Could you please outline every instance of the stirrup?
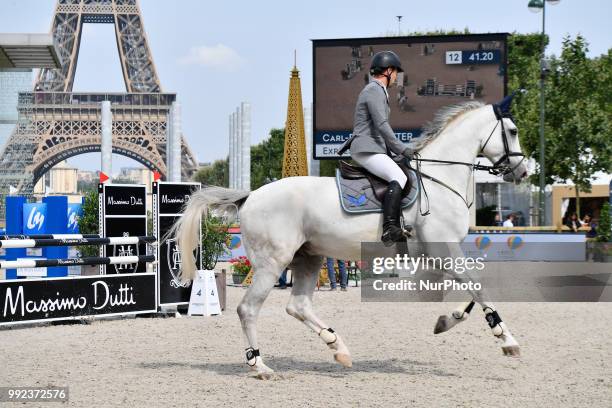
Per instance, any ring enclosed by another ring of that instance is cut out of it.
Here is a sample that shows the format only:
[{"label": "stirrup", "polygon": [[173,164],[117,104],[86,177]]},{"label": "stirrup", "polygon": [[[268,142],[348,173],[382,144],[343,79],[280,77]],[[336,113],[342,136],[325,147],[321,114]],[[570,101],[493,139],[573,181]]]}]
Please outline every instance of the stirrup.
[{"label": "stirrup", "polygon": [[405,224],[403,214],[400,218],[400,226],[402,230],[404,235],[407,239],[412,237],[412,233],[413,229],[412,225]]},{"label": "stirrup", "polygon": [[385,246],[391,246],[396,243],[405,242],[410,235],[410,233],[401,227],[396,225],[391,225],[388,229],[383,231],[381,238],[381,240]]}]

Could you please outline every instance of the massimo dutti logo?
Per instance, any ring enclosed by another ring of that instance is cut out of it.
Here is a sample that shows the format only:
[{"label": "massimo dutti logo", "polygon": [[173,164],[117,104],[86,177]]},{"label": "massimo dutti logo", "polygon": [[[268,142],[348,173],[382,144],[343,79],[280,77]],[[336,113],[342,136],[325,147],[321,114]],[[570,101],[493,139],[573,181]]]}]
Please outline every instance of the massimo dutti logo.
[{"label": "massimo dutti logo", "polygon": [[125,283],[120,284],[118,289],[113,291],[106,282],[101,280],[92,282],[91,287],[93,294],[88,300],[88,296],[68,296],[62,297],[58,291],[55,297],[33,299],[29,299],[24,291],[24,286],[19,286],[14,294],[11,288],[6,289],[3,312],[3,318],[14,314],[22,317],[32,313],[39,313],[56,312],[66,310],[76,311],[85,309],[89,305],[95,310],[112,307],[136,305],[133,294],[133,287]]},{"label": "massimo dutti logo", "polygon": [[143,199],[141,197],[137,197],[131,196],[129,198],[115,199],[114,196],[110,195],[107,198],[107,204],[115,206],[116,205],[129,205],[133,206],[135,205],[140,206],[144,205]]},{"label": "massimo dutti logo", "polygon": [[190,197],[189,195],[180,196],[176,196],[172,197],[167,194],[162,194],[161,197],[161,203],[164,204],[184,204],[188,202]]}]

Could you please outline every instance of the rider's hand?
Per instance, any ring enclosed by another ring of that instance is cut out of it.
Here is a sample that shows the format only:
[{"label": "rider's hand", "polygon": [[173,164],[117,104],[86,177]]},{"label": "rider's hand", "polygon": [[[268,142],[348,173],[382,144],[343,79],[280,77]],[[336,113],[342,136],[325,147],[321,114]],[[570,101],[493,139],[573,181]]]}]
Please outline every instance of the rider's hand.
[{"label": "rider's hand", "polygon": [[402,153],[402,155],[408,159],[412,159],[413,153],[414,155],[414,150],[408,147]]}]

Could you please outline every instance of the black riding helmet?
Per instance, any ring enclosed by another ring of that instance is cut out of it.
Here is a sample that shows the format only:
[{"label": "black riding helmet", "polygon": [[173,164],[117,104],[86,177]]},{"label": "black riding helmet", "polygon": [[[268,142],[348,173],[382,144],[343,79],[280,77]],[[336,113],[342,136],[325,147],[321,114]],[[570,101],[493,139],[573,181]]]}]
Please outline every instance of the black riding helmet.
[{"label": "black riding helmet", "polygon": [[382,51],[375,54],[372,59],[370,69],[370,75],[379,75],[383,73],[387,68],[395,68],[399,72],[403,72],[400,59],[396,53],[392,51]]}]

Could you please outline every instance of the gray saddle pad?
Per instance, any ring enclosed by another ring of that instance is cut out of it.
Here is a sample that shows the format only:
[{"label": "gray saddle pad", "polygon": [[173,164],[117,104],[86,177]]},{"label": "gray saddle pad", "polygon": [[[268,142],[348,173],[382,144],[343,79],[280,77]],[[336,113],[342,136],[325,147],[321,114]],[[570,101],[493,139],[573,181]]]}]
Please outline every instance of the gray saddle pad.
[{"label": "gray saddle pad", "polygon": [[[357,213],[382,212],[381,203],[375,196],[373,192],[370,184],[367,178],[353,179],[346,179],[342,177],[339,170],[336,170],[336,181],[342,208],[346,213]],[[415,202],[419,192],[419,188],[415,172],[412,169],[409,174],[409,181],[411,188],[409,193],[402,201],[402,208],[406,208],[410,206]]]}]

